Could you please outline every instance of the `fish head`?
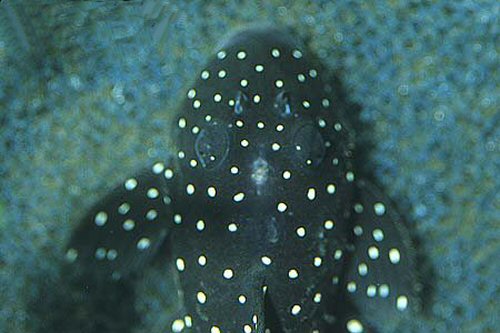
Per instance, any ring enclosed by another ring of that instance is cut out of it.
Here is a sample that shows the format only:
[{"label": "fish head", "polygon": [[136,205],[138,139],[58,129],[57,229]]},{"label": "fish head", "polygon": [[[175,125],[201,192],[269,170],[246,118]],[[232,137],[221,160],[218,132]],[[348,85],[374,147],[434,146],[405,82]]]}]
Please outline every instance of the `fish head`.
[{"label": "fish head", "polygon": [[291,179],[301,186],[305,186],[313,179],[319,179],[322,174],[336,174],[340,179],[346,172],[345,155],[349,153],[346,147],[347,135],[329,96],[329,87],[320,77],[320,70],[289,35],[281,30],[267,29],[255,29],[237,34],[217,50],[216,54],[200,72],[193,86],[188,90],[186,99],[176,119],[174,133],[180,161],[188,166],[187,180],[204,178],[204,187],[210,187],[211,182],[234,192],[238,190],[264,197],[275,196],[277,191],[285,189],[285,183]]}]

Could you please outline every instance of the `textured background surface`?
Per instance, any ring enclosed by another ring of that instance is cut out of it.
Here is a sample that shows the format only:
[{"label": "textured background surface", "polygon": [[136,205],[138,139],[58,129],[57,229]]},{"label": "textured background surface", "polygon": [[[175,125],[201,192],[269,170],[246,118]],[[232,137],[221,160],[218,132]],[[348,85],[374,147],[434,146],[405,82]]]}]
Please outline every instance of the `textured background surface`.
[{"label": "textured background surface", "polygon": [[[345,84],[350,98],[361,106],[360,121],[370,130],[358,133],[361,142],[373,143],[368,159],[378,179],[398,205],[407,211],[434,270],[434,293],[427,313],[405,325],[407,331],[464,332],[499,332],[500,181],[499,47],[499,5],[497,1],[348,1],[232,1],[223,6],[214,1],[209,5],[201,1],[138,2],[118,5],[97,3],[19,6],[15,1],[0,2],[0,305],[0,332],[33,332],[38,322],[30,317],[27,305],[39,291],[42,280],[49,290],[66,240],[77,218],[114,183],[148,161],[168,152],[165,129],[172,109],[208,55],[230,29],[261,21],[291,25]],[[169,313],[174,308],[172,282],[151,270],[141,284],[136,306],[146,320],[136,332],[160,332],[169,327]]]}]

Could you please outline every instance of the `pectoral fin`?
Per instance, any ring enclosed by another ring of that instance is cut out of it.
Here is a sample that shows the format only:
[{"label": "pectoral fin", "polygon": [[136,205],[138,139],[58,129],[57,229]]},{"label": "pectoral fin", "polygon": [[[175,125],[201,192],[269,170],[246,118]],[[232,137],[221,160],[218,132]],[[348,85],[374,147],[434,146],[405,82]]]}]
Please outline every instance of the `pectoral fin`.
[{"label": "pectoral fin", "polygon": [[79,269],[99,277],[111,278],[116,280],[142,268],[151,258],[162,243],[168,233],[168,227],[173,218],[171,191],[172,185],[173,171],[160,163],[156,163],[152,168],[145,169],[117,186],[105,197],[94,205],[80,222],[73,234],[69,243],[65,258]]},{"label": "pectoral fin", "polygon": [[377,331],[384,332],[389,332],[395,329],[401,318],[415,309],[418,304],[418,284],[414,249],[410,237],[409,232],[400,215],[385,195],[374,186],[361,180],[358,184],[358,199],[353,208],[353,225],[354,249],[351,255],[344,281],[345,297],[348,302],[354,305],[359,315],[350,314],[343,319],[348,332],[365,332],[372,328]]}]

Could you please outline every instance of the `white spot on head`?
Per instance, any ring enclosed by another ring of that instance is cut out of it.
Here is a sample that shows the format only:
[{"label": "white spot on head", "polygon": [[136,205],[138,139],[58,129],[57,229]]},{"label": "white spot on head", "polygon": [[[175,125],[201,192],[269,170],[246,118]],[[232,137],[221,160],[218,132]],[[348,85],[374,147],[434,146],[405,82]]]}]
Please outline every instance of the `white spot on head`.
[{"label": "white spot on head", "polygon": [[197,160],[193,159],[191,159],[189,163],[190,163],[190,166],[194,168],[194,166],[195,168],[198,164]]},{"label": "white spot on head", "polygon": [[101,211],[97,213],[95,217],[94,222],[97,226],[103,226],[106,224],[108,217],[107,213],[102,211]]},{"label": "white spot on head", "polygon": [[185,118],[180,118],[178,121],[178,127],[183,129],[184,128],[186,127],[187,123]]},{"label": "white spot on head", "polygon": [[227,72],[224,70],[220,70],[218,73],[218,77],[222,79],[223,78],[226,76]]},{"label": "white spot on head", "polygon": [[221,102],[222,98],[222,95],[218,93],[216,93],[213,98],[214,102]]},{"label": "white spot on head", "polygon": [[145,250],[149,248],[151,244],[151,242],[149,238],[143,237],[137,243],[137,249],[143,251],[141,250]]},{"label": "white spot on head", "polygon": [[313,261],[313,265],[316,267],[320,267],[322,264],[322,258],[320,257],[315,257]]},{"label": "white spot on head", "polygon": [[295,269],[290,269],[288,273],[288,277],[291,279],[297,279],[299,275],[298,271]]},{"label": "white spot on head", "polygon": [[333,229],[334,225],[334,222],[331,220],[326,220],[324,223],[324,228],[328,230],[329,230]]},{"label": "white spot on head", "polygon": [[157,211],[153,209],[149,210],[146,214],[146,218],[151,221],[155,219],[158,215]]},{"label": "white spot on head", "polygon": [[221,60],[225,58],[226,56],[226,52],[223,50],[219,51],[217,54],[217,58]]},{"label": "white spot on head", "polygon": [[304,74],[301,73],[297,75],[297,78],[299,82],[304,82],[306,78]]},{"label": "white spot on head", "polygon": [[282,88],[284,84],[282,80],[276,80],[275,82],[275,86],[278,88]]},{"label": "white spot on head", "polygon": [[187,95],[189,99],[193,99],[196,95],[196,90],[194,89],[190,89],[187,94]]},{"label": "white spot on head", "polygon": [[348,321],[346,326],[349,333],[362,333],[364,330],[363,326],[359,320],[355,319],[352,319]]},{"label": "white spot on head", "polygon": [[242,60],[246,58],[246,52],[242,51],[239,51],[237,54],[237,59]]},{"label": "white spot on head", "polygon": [[211,329],[210,333],[221,333],[221,330],[216,326],[212,326]]},{"label": "white spot on head", "polygon": [[271,54],[274,58],[278,58],[280,56],[280,52],[277,48],[273,48],[271,52]]},{"label": "white spot on head", "polygon": [[244,122],[241,120],[236,120],[236,121],[235,123],[238,128],[242,128],[244,126]]},{"label": "white spot on head", "polygon": [[193,195],[195,192],[195,186],[192,184],[188,184],[186,187],[186,191],[188,195]]},{"label": "white spot on head", "polygon": [[282,132],[284,130],[284,126],[282,124],[278,124],[276,127],[276,131],[278,132]]},{"label": "white spot on head", "polygon": [[261,259],[261,261],[264,265],[269,266],[272,262],[271,258],[270,258],[267,256],[262,256]]},{"label": "white spot on head", "polygon": [[322,105],[325,109],[326,108],[330,106],[330,101],[328,99],[324,98],[323,100],[322,98]]},{"label": "white spot on head", "polygon": [[126,190],[130,190],[128,191],[135,189],[137,186],[137,180],[133,178],[129,178],[125,183],[125,186]]},{"label": "white spot on head", "polygon": [[302,103],[303,107],[307,109],[310,107],[310,102],[306,100],[305,99]]},{"label": "white spot on head", "polygon": [[240,82],[240,85],[243,87],[247,87],[248,85],[248,80],[244,79],[243,78]]},{"label": "white spot on head", "polygon": [[217,194],[216,188],[212,186],[207,189],[207,193],[209,197],[214,198]]},{"label": "white spot on head", "polygon": [[291,172],[289,170],[285,170],[282,175],[283,178],[287,180],[291,178]]},{"label": "white spot on head", "polygon": [[246,296],[244,295],[239,295],[238,300],[239,303],[241,304],[245,304],[246,302]]},{"label": "white spot on head", "polygon": [[159,191],[155,188],[150,188],[147,192],[147,197],[151,199],[156,199],[159,195]]},{"label": "white spot on head", "polygon": [[223,277],[228,280],[233,278],[234,274],[233,270],[228,268],[223,271]]},{"label": "white spot on head", "polygon": [[174,175],[173,170],[168,168],[167,168],[164,173],[164,177],[167,179],[172,179]]},{"label": "white spot on head", "polygon": [[182,216],[179,214],[175,214],[173,218],[174,219],[174,223],[177,224],[181,224],[182,222]]},{"label": "white spot on head", "polygon": [[205,80],[209,78],[210,74],[207,70],[204,70],[203,72],[202,70],[201,77],[204,81]]},{"label": "white spot on head", "polygon": [[192,320],[191,316],[187,315],[189,316],[185,316],[184,319],[186,326],[190,328],[191,326],[192,328]]},{"label": "white spot on head", "polygon": [[293,49],[292,56],[296,59],[300,59],[302,56],[302,52],[300,50],[296,49],[294,51]]},{"label": "white spot on head", "polygon": [[128,219],[123,222],[122,227],[125,231],[130,231],[134,229],[135,225],[135,221],[131,219]]},{"label": "white spot on head", "polygon": [[378,202],[374,204],[374,211],[377,216],[381,216],[385,214],[386,210],[386,208],[384,204],[380,202]]},{"label": "white spot on head", "polygon": [[195,100],[193,103],[193,108],[197,109],[200,108],[201,104],[201,102],[199,100]]},{"label": "white spot on head", "polygon": [[401,256],[399,250],[396,248],[391,248],[389,252],[389,258],[392,264],[397,264],[400,262]]},{"label": "white spot on head", "polygon": [[279,144],[275,142],[275,143],[272,144],[272,150],[274,151],[278,151],[281,147]]},{"label": "white spot on head", "polygon": [[163,163],[162,163],[159,162],[154,164],[152,170],[154,174],[159,174],[163,172],[165,167]]},{"label": "white spot on head", "polygon": [[378,259],[379,255],[379,249],[375,246],[370,246],[368,249],[368,253],[369,257],[373,260]]},{"label": "white spot on head", "polygon": [[291,310],[291,314],[294,316],[298,315],[299,314],[301,310],[301,306],[297,304],[296,304],[292,306]]},{"label": "white spot on head", "polygon": [[333,184],[328,184],[326,188],[327,192],[327,193],[332,194],[334,194],[336,191],[336,186]]},{"label": "white spot on head", "polygon": [[382,230],[377,228],[373,230],[372,235],[375,241],[379,242],[383,240],[384,238],[384,234]]},{"label": "white spot on head", "polygon": [[318,304],[319,303],[320,303],[322,298],[322,294],[320,293],[316,293],[313,298],[313,301]]},{"label": "white spot on head", "polygon": [[200,219],[200,220],[197,221],[196,225],[196,229],[199,231],[203,231],[205,227],[205,223],[204,221]]},{"label": "white spot on head", "polygon": [[236,166],[232,166],[230,169],[231,174],[235,175],[239,173],[239,168]]},{"label": "white spot on head", "polygon": [[233,200],[236,202],[241,202],[245,197],[245,193],[241,192],[238,193],[233,196]]},{"label": "white spot on head", "polygon": [[303,227],[299,227],[296,229],[296,233],[299,238],[304,238],[306,234],[306,229]]},{"label": "white spot on head", "polygon": [[259,64],[255,66],[255,71],[261,73],[259,72],[263,72],[264,68],[264,66],[260,64]]},{"label": "white spot on head", "polygon": [[381,284],[379,288],[379,296],[383,298],[385,298],[389,296],[389,286],[386,284]]},{"label": "white spot on head", "polygon": [[207,300],[207,297],[205,293],[201,291],[200,290],[197,294],[197,299],[200,304],[205,304]]},{"label": "white spot on head", "polygon": [[346,173],[346,179],[349,183],[350,182],[354,181],[355,177],[353,172],[350,171]]},{"label": "white spot on head", "polygon": [[363,234],[363,230],[361,226],[357,225],[353,228],[353,230],[355,235],[357,236],[361,236]]},{"label": "white spot on head", "polygon": [[256,94],[255,96],[254,94],[253,100],[255,104],[256,102],[256,104],[260,102],[261,100],[261,99],[260,95]]},{"label": "white spot on head", "polygon": [[312,201],[313,200],[316,198],[316,190],[313,188],[309,188],[307,192],[307,198]]},{"label": "white spot on head", "polygon": [[207,262],[207,260],[206,256],[202,255],[201,254],[198,258],[198,264],[201,266],[205,266]]},{"label": "white spot on head", "polygon": [[278,202],[277,209],[278,211],[283,213],[284,212],[287,210],[287,206],[286,203],[280,202],[279,204]]},{"label": "white spot on head", "polygon": [[246,139],[242,139],[244,140],[241,140],[240,144],[241,146],[246,148],[247,147],[249,146],[249,141]]},{"label": "white spot on head", "polygon": [[407,308],[408,304],[408,298],[404,295],[402,295],[398,297],[396,302],[396,306],[399,311],[403,311]]},{"label": "white spot on head", "polygon": [[368,273],[368,266],[364,263],[362,263],[358,265],[358,272],[360,276],[366,276]]},{"label": "white spot on head", "polygon": [[179,271],[181,272],[185,270],[185,263],[183,259],[181,258],[177,258],[176,262],[176,266],[178,270]]},{"label": "white spot on head", "polygon": [[234,223],[230,223],[228,226],[228,230],[231,232],[236,232],[238,228],[238,226]]},{"label": "white spot on head", "polygon": [[355,282],[353,281],[352,281],[347,284],[347,291],[351,293],[355,292],[357,290],[357,286]]},{"label": "white spot on head", "polygon": [[78,251],[76,249],[72,248],[68,249],[65,256],[67,261],[71,263],[75,261],[78,257]]},{"label": "white spot on head", "polygon": [[334,258],[335,260],[339,260],[342,256],[343,254],[342,250],[338,249],[334,252]]},{"label": "white spot on head", "polygon": [[366,293],[367,296],[371,298],[376,296],[377,292],[377,289],[375,285],[370,284],[367,288]]},{"label": "white spot on head", "polygon": [[316,78],[317,76],[317,71],[315,69],[311,69],[309,72],[309,76],[313,78]]},{"label": "white spot on head", "polygon": [[171,328],[174,333],[179,333],[183,331],[185,327],[184,321],[181,319],[176,319],[172,324]]}]

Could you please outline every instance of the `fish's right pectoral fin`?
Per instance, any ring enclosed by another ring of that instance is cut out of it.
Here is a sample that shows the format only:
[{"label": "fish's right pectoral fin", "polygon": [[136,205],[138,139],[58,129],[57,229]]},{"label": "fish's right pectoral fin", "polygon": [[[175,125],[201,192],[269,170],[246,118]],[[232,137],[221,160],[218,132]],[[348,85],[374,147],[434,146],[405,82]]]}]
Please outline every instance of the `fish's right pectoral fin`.
[{"label": "fish's right pectoral fin", "polygon": [[95,277],[117,280],[141,269],[149,262],[165,239],[168,233],[170,224],[174,216],[172,205],[173,171],[162,164],[157,162],[152,168],[144,169],[136,175],[127,179],[116,187],[105,197],[93,206],[77,226],[72,235],[66,251],[66,259],[78,273],[89,274]]}]

